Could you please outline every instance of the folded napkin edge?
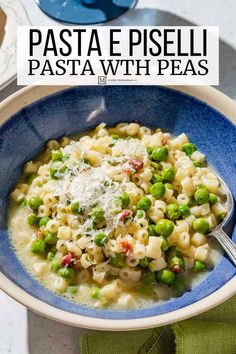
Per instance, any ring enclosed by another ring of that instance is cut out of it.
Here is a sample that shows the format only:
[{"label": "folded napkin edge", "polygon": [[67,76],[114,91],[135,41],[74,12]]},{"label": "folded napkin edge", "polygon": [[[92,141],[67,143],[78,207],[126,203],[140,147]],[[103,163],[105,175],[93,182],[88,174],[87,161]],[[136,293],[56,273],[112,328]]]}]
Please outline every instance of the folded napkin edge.
[{"label": "folded napkin edge", "polygon": [[171,329],[173,330],[175,339],[174,338],[175,344],[175,354],[183,354],[183,336],[181,326],[180,327],[179,323],[173,323],[175,324],[171,324]]}]

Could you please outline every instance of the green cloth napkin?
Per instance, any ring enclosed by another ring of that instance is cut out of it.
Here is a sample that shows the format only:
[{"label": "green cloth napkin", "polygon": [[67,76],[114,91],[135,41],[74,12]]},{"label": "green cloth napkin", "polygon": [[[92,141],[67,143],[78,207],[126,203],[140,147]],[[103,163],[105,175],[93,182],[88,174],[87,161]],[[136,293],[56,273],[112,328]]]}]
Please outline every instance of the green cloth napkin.
[{"label": "green cloth napkin", "polygon": [[139,331],[121,332],[105,332],[95,331],[90,334],[80,337],[80,353],[83,354],[236,354],[236,295],[229,300],[216,308],[191,319],[167,326],[158,328]]}]

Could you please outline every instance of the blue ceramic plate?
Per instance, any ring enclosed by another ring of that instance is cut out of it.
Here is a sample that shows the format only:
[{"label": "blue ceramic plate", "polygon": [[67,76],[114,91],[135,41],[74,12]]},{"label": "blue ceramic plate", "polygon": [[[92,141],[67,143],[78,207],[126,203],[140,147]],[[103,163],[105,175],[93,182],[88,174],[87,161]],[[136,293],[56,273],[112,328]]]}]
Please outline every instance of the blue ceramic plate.
[{"label": "blue ceramic plate", "polygon": [[[184,93],[166,88],[154,86],[106,86],[88,87],[84,86],[68,89],[46,97],[26,106],[15,114],[0,127],[0,163],[1,169],[0,180],[0,269],[2,273],[22,294],[20,301],[31,307],[27,300],[22,300],[26,292],[30,295],[29,299],[40,300],[38,304],[46,303],[55,309],[59,309],[69,313],[88,317],[113,320],[124,319],[143,319],[168,313],[184,308],[208,296],[228,282],[235,274],[235,268],[226,257],[222,257],[220,262],[207,277],[191,291],[160,305],[157,304],[151,308],[123,311],[100,310],[90,308],[70,302],[46,289],[27,273],[14,253],[9,239],[6,222],[9,193],[16,182],[21,172],[22,165],[36,155],[43,147],[47,140],[67,135],[72,135],[93,128],[101,122],[105,122],[109,125],[114,125],[122,121],[127,122],[136,121],[152,128],[160,128],[175,135],[185,132],[189,137],[207,157],[209,162],[227,183],[236,198],[236,128],[230,121],[217,111],[206,104]],[[231,236],[236,242],[236,229]],[[33,307],[40,313],[42,309]],[[14,296],[13,290],[8,292]],[[3,285],[4,290],[9,290]]]}]

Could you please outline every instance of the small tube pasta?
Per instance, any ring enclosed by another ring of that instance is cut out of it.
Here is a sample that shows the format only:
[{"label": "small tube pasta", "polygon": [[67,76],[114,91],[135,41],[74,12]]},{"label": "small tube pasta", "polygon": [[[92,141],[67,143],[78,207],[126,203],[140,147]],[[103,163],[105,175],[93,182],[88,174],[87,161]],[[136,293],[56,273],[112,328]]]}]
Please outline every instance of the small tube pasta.
[{"label": "small tube pasta", "polygon": [[121,279],[128,280],[136,282],[140,280],[141,276],[141,270],[136,269],[127,267],[125,267],[121,269],[119,274],[121,278]]},{"label": "small tube pasta", "polygon": [[218,202],[216,203],[212,206],[212,210],[214,214],[216,217],[223,213],[223,214],[227,212],[227,211],[224,207],[223,205]]},{"label": "small tube pasta", "polygon": [[181,180],[182,189],[183,193],[187,195],[189,197],[193,195],[194,191],[194,186],[191,178],[187,177],[185,177],[185,178]]},{"label": "small tube pasta", "polygon": [[47,271],[48,267],[48,263],[46,262],[35,262],[33,266],[36,274],[38,275],[42,275]]},{"label": "small tube pasta", "polygon": [[89,268],[92,264],[89,260],[88,262],[87,255],[85,252],[80,258],[80,261],[83,268],[85,269]]},{"label": "small tube pasta", "polygon": [[11,194],[11,199],[16,202],[18,202],[24,198],[24,193],[19,189],[15,189]]},{"label": "small tube pasta", "polygon": [[190,243],[190,236],[188,232],[181,232],[179,235],[177,243],[178,246],[183,249],[187,249],[189,247]]},{"label": "small tube pasta", "polygon": [[56,277],[53,283],[53,289],[54,287],[55,291],[63,293],[61,292],[64,292],[67,287],[67,283],[66,280],[60,277]]},{"label": "small tube pasta", "polygon": [[114,299],[112,298],[117,298],[117,297],[122,290],[119,285],[118,281],[116,280],[114,281],[113,281],[109,284],[101,288],[100,293],[101,297],[103,297],[109,300]]},{"label": "small tube pasta", "polygon": [[175,138],[171,140],[171,144],[172,148],[176,149],[180,149],[181,150],[182,145],[188,142],[188,138],[185,133],[183,133],[181,134]]},{"label": "small tube pasta", "polygon": [[51,213],[49,207],[45,205],[40,205],[38,211],[38,215],[41,217],[46,217],[50,215]]},{"label": "small tube pasta", "polygon": [[119,297],[117,301],[117,303],[118,307],[122,308],[126,308],[132,306],[132,304],[134,301],[134,299],[132,295],[127,293],[122,293]]},{"label": "small tube pasta", "polygon": [[[49,220],[47,224],[46,225],[45,229],[50,232],[52,233],[56,233],[58,231],[60,223],[55,219],[53,220]],[[58,238],[60,238],[59,235]]]},{"label": "small tube pasta", "polygon": [[203,261],[203,262],[207,260],[208,252],[208,250],[207,249],[202,247],[202,246],[198,247],[197,247],[194,255],[194,259],[198,260]]},{"label": "small tube pasta", "polygon": [[205,242],[206,244],[207,239],[206,241],[206,236],[204,234],[200,233],[194,233],[192,237],[191,238],[191,243],[196,247],[203,245]]},{"label": "small tube pasta", "polygon": [[43,199],[43,203],[47,206],[50,207],[54,206],[57,202],[57,201],[56,197],[50,194],[46,194],[48,195],[45,195]]},{"label": "small tube pasta", "polygon": [[59,144],[56,140],[49,140],[47,143],[47,145],[48,149],[52,150],[56,150],[59,149],[60,145]]},{"label": "small tube pasta", "polygon": [[161,257],[161,258],[153,260],[148,264],[149,269],[153,272],[156,271],[166,268],[167,264],[164,258],[165,257]]},{"label": "small tube pasta", "polygon": [[78,283],[81,284],[86,283],[88,282],[90,278],[90,274],[89,274],[88,270],[84,269],[83,270],[79,272],[78,277]]},{"label": "small tube pasta", "polygon": [[145,257],[146,251],[145,246],[143,244],[139,244],[137,242],[134,246],[133,251],[133,257],[136,259],[141,259]]},{"label": "small tube pasta", "polygon": [[148,241],[148,245],[146,247],[146,256],[155,259],[157,259],[161,257],[161,249],[162,239],[157,237],[150,236]]},{"label": "small tube pasta", "polygon": [[71,239],[72,231],[70,227],[66,226],[60,226],[58,229],[58,233],[57,235],[59,239],[64,240],[69,240]]}]

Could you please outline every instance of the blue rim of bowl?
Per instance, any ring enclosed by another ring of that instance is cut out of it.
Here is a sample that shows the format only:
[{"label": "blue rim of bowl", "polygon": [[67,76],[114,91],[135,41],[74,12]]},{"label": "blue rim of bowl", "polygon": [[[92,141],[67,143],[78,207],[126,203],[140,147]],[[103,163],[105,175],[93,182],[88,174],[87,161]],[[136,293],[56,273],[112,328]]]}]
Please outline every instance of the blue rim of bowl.
[{"label": "blue rim of bowl", "polygon": [[[153,313],[153,309],[159,308],[161,305],[156,306],[158,307],[152,307],[149,309],[129,311],[119,311],[119,316],[116,316],[115,311],[107,310],[106,311],[102,310],[95,310],[79,305],[80,310],[79,312],[71,310],[66,310],[73,313],[78,313],[82,315],[94,317],[99,318],[119,319],[147,317],[148,316],[155,316],[156,314],[160,315],[169,311],[175,311],[179,309],[179,301],[181,303],[181,299],[187,300],[184,298],[189,297],[188,301],[184,302],[184,306],[187,306],[192,303],[200,300],[204,297],[209,295],[208,293],[202,296],[202,294],[193,298],[188,296],[191,293],[186,293],[180,298],[174,299],[168,302],[172,304],[175,303],[175,306],[170,309],[164,309],[154,314]],[[226,258],[223,258],[220,263],[220,266],[224,268],[229,262]],[[193,100],[197,101],[202,104],[202,101],[200,101],[194,97],[184,94]],[[219,286],[211,289],[211,293],[219,288]],[[59,303],[63,299],[58,295],[57,299]],[[205,284],[206,280],[209,284],[209,277],[204,280],[200,285],[204,282]],[[209,108],[214,110],[218,114],[220,113],[213,108],[214,107],[208,106]],[[39,101],[43,101],[46,99],[52,95],[42,99]],[[33,296],[34,296],[33,292],[27,291]],[[36,281],[35,286],[39,285]],[[198,286],[194,289],[196,289],[200,286]],[[175,90],[170,89],[174,92]],[[179,95],[179,93],[181,92],[177,91]],[[41,289],[43,287],[40,285]],[[54,298],[56,296],[53,294]],[[27,106],[30,107],[31,105]],[[4,124],[1,128],[5,125]],[[219,266],[218,265],[215,269]],[[228,119],[227,120],[229,123]],[[210,280],[211,282],[211,277]]]}]

